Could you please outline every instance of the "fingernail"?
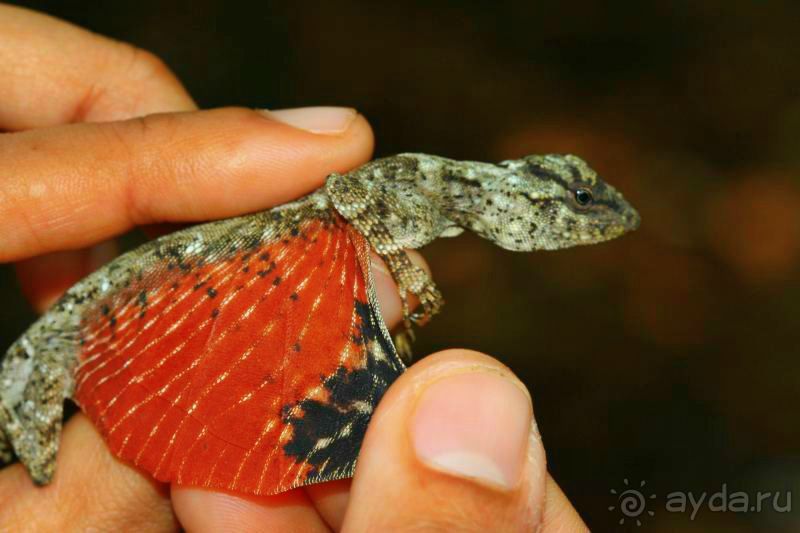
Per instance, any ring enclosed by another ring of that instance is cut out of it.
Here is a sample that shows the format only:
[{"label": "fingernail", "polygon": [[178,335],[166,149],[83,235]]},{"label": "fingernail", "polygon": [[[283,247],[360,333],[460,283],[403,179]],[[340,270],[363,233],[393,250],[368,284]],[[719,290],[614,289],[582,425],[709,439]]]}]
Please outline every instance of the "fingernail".
[{"label": "fingernail", "polygon": [[507,377],[485,371],[477,371],[452,375],[432,382],[419,398],[411,425],[412,442],[417,457],[425,464],[436,470],[505,490],[512,489],[518,485],[524,464],[532,422],[532,410],[529,396],[520,386]]},{"label": "fingernail", "polygon": [[330,135],[344,134],[358,115],[355,109],[343,107],[305,107],[299,108],[276,110],[261,110],[267,117],[294,127],[317,134]]}]

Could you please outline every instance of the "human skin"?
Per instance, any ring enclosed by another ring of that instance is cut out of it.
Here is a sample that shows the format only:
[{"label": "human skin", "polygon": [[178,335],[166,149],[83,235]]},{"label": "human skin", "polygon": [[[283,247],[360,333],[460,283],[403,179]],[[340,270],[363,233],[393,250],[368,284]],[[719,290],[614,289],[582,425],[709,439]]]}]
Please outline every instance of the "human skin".
[{"label": "human skin", "polygon": [[[29,10],[0,5],[0,130],[10,133],[0,135],[0,262],[15,262],[22,288],[38,311],[109,256],[107,240],[135,226],[202,221],[242,214],[278,205],[320,186],[328,172],[344,172],[370,160],[373,144],[372,132],[365,119],[350,108],[309,108],[263,113],[245,109],[201,111],[167,67],[153,55]],[[297,489],[275,496],[257,498],[161,484],[112,456],[91,423],[79,413],[65,425],[54,483],[36,488],[20,464],[0,470],[0,530],[124,530],[173,531],[181,524],[187,531],[350,531],[399,530],[586,531],[584,524],[548,473],[528,391],[508,369],[490,356],[464,350],[449,350],[424,358],[393,384],[374,414],[361,452],[355,478]],[[377,258],[372,266],[384,317],[390,328],[400,320],[400,302],[393,280]]]}]

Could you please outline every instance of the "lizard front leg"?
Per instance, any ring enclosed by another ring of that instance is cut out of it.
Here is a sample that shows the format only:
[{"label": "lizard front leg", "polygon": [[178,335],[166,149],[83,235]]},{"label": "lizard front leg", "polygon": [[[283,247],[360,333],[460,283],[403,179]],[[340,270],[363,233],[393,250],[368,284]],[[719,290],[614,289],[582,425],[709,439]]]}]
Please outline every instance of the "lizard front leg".
[{"label": "lizard front leg", "polygon": [[[425,177],[419,169],[419,162],[410,157],[396,157],[365,167],[357,173],[346,175],[333,174],[328,177],[325,189],[336,210],[368,240],[372,248],[386,263],[398,287],[402,303],[405,332],[395,337],[397,350],[406,361],[410,360],[410,343],[413,338],[412,324],[424,324],[441,309],[444,301],[441,294],[427,272],[413,263],[405,250],[420,248],[449,230],[451,235],[454,224],[441,213],[434,197],[420,187],[420,183]],[[409,295],[416,295],[420,301],[420,311],[412,313],[409,304]]]},{"label": "lizard front leg", "polygon": [[[431,317],[439,312],[444,304],[444,300],[441,293],[428,273],[423,269],[413,263],[406,251],[400,251],[383,256],[397,284],[403,304],[403,315],[404,323],[408,328],[413,323],[419,325],[425,325]],[[411,312],[408,303],[408,294],[417,296],[421,306],[421,311]]]},{"label": "lizard front leg", "polygon": [[[403,250],[382,255],[397,285],[402,304],[404,331],[395,336],[395,342],[397,350],[406,363],[411,361],[411,343],[414,339],[412,324],[423,325],[434,315],[440,311],[444,304],[443,296],[428,273],[423,269],[412,262],[407,252]],[[414,295],[419,299],[421,310],[412,313],[409,304],[409,295]]]}]

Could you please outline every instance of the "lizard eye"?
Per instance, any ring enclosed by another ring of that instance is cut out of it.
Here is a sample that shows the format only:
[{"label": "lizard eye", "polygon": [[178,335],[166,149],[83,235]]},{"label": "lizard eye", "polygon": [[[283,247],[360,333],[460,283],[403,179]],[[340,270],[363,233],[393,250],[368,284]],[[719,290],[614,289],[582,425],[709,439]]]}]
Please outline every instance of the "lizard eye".
[{"label": "lizard eye", "polygon": [[593,195],[590,189],[584,188],[579,188],[575,190],[574,189],[573,194],[576,202],[579,206],[583,207],[587,207],[593,203]]}]

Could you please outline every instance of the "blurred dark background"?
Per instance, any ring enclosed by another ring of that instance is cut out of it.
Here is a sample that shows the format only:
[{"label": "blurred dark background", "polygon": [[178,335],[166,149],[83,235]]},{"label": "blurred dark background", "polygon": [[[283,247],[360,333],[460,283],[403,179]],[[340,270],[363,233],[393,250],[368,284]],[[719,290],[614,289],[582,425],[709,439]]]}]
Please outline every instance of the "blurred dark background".
[{"label": "blurred dark background", "polygon": [[[327,104],[355,106],[375,127],[378,156],[416,150],[452,157],[495,161],[531,153],[568,152],[583,156],[638,207],[644,221],[639,232],[608,244],[553,253],[513,254],[470,236],[437,242],[424,251],[449,303],[444,313],[419,333],[418,354],[455,346],[470,347],[496,356],[512,367],[530,387],[553,474],[593,530],[779,532],[800,530],[800,512],[711,512],[706,504],[693,516],[664,509],[669,492],[739,492],[781,492],[781,507],[792,489],[800,507],[800,426],[797,422],[800,385],[800,63],[800,2],[789,0],[562,2],[307,2],[269,1],[256,2],[119,0],[114,2],[19,2],[154,52],[170,65],[203,108],[230,104],[272,108]],[[0,345],[7,346],[34,319],[7,265],[0,267]],[[655,515],[624,516],[615,495],[628,488],[657,496],[647,504]]]}]

